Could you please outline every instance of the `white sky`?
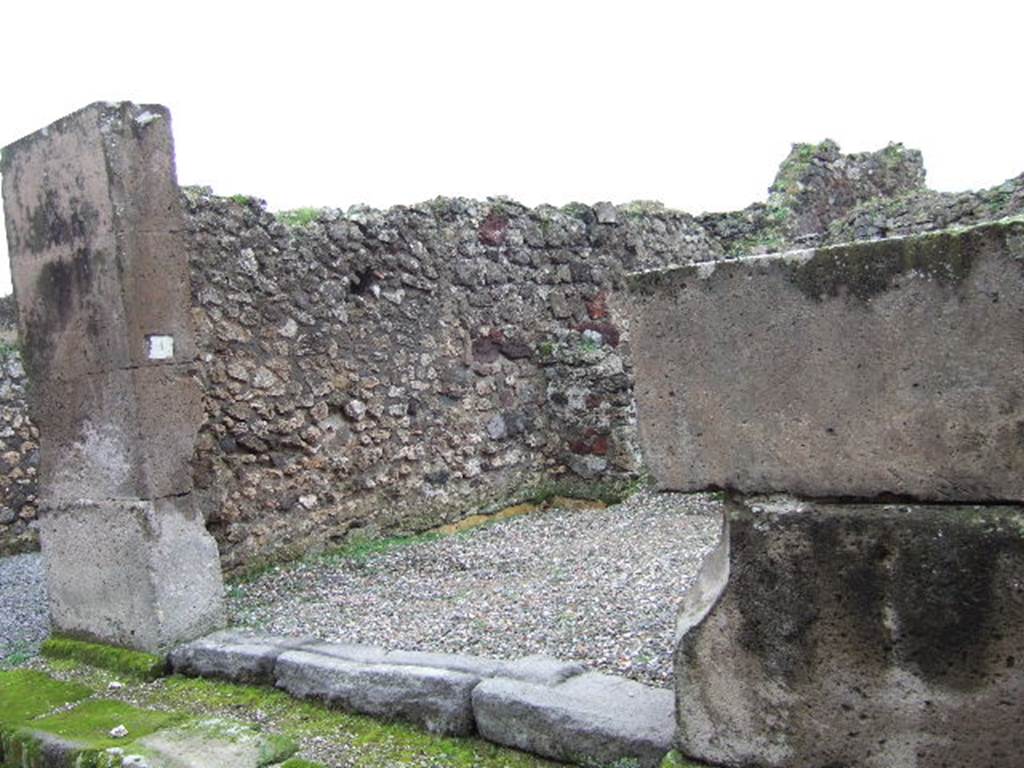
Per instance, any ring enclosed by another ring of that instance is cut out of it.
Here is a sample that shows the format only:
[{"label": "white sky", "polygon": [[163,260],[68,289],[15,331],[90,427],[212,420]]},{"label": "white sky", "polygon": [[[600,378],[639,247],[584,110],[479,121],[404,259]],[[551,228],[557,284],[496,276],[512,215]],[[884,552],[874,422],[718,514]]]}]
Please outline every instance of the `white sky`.
[{"label": "white sky", "polygon": [[[655,199],[692,212],[740,208],[763,196],[791,143],[832,137],[847,151],[874,149],[893,139],[923,150],[931,187],[948,191],[989,186],[1024,171],[1020,77],[1024,67],[1024,2],[1000,2],[785,2],[509,1],[330,2],[73,2],[13,0],[0,13],[0,147],[94,100],[128,100],[165,103],[173,112],[180,183],[210,185],[220,194],[247,193],[267,199],[271,207],[412,203],[439,195],[482,197],[505,194],[530,204]],[[10,291],[6,248],[0,240],[0,294]]]}]

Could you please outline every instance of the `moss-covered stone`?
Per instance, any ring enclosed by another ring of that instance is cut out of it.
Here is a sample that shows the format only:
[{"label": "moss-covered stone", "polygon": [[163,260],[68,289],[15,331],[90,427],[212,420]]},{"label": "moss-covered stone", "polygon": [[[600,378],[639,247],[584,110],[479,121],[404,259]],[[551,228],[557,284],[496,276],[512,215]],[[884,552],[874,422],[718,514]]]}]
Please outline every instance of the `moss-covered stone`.
[{"label": "moss-covered stone", "polygon": [[386,723],[367,717],[330,709],[314,702],[297,700],[281,691],[267,687],[239,685],[201,678],[196,679],[173,676],[160,681],[158,685],[136,690],[132,693],[150,705],[184,712],[205,713],[241,713],[259,710],[281,735],[302,744],[317,740],[346,745],[346,759],[360,768],[389,768],[396,765],[419,764],[450,766],[454,768],[544,768],[553,764],[539,758],[472,738],[445,738],[432,735],[414,726],[401,723]]},{"label": "moss-covered stone", "polygon": [[230,718],[205,718],[172,728],[165,728],[140,739],[127,750],[144,758],[151,768],[175,768],[180,765],[202,765],[211,768],[259,768],[280,763],[293,755],[298,750],[295,741],[283,735],[264,732],[257,726]]},{"label": "moss-covered stone", "polygon": [[[117,768],[121,765],[120,756],[106,751],[114,747],[127,748],[136,740],[183,719],[181,715],[138,708],[119,701],[101,700],[88,700],[64,710],[28,721],[19,729],[3,734],[2,751],[3,764],[20,768],[42,768],[55,764],[73,765],[77,768]],[[123,725],[128,734],[122,738],[115,738],[110,735],[111,730]]]},{"label": "moss-covered stone", "polygon": [[38,671],[21,669],[0,672],[0,730],[22,724],[32,718],[43,715],[60,706],[79,701],[91,695],[93,690],[77,683],[64,682],[58,681]]},{"label": "moss-covered stone", "polygon": [[321,763],[314,762],[299,758],[290,758],[281,764],[280,768],[328,768]]},{"label": "moss-covered stone", "polygon": [[[48,733],[68,741],[80,743],[96,750],[119,747],[166,727],[182,722],[185,718],[179,714],[139,708],[120,701],[102,699],[85,701],[70,709],[31,721],[31,730]],[[121,739],[110,737],[110,731],[121,724],[127,729],[127,736]]]},{"label": "moss-covered stone", "polygon": [[53,636],[43,642],[40,653],[47,657],[57,659],[69,659],[116,672],[151,680],[162,676],[167,670],[166,658],[152,654],[108,645],[93,643],[62,636]]},{"label": "moss-covered stone", "polygon": [[896,283],[899,276],[910,273],[921,275],[947,286],[956,287],[970,275],[977,254],[990,241],[1008,240],[1024,228],[1024,223],[1013,218],[962,229],[953,229],[910,237],[833,246],[818,250],[808,261],[790,263],[791,280],[808,296],[815,299],[834,297],[842,293],[866,301],[886,291]]},{"label": "moss-covered stone", "polygon": [[826,139],[819,144],[799,143],[794,144],[789,154],[780,166],[775,179],[769,190],[770,197],[793,197],[802,190],[802,180],[815,157],[827,157],[838,154],[838,147],[832,140]]}]

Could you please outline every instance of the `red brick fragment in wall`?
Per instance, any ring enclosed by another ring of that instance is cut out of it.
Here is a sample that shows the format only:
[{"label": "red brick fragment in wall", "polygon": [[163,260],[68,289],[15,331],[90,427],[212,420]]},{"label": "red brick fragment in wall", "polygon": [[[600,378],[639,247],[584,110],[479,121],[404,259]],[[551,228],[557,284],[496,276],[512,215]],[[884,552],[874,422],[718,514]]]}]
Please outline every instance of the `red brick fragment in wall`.
[{"label": "red brick fragment in wall", "polygon": [[599,291],[596,295],[586,302],[586,309],[591,320],[600,320],[608,317],[607,295],[607,291]]},{"label": "red brick fragment in wall", "polygon": [[571,452],[582,455],[589,454],[603,456],[607,454],[609,446],[608,436],[604,434],[600,434],[596,430],[587,429],[582,438],[570,444]]},{"label": "red brick fragment in wall", "polygon": [[478,230],[481,243],[492,246],[499,246],[503,244],[505,240],[508,223],[507,217],[499,213],[492,211],[485,217]]}]

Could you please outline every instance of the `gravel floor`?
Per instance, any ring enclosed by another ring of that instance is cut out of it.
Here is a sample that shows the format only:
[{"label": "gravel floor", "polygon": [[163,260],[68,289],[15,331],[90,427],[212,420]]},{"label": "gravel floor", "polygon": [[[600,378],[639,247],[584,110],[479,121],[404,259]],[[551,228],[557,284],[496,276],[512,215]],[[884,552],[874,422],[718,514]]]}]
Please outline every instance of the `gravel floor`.
[{"label": "gravel floor", "polygon": [[[720,503],[708,494],[658,494],[643,492],[620,505],[601,510],[546,510],[435,540],[404,546],[363,560],[311,561],[276,569],[229,591],[231,623],[287,634],[310,634],[332,640],[381,645],[389,648],[458,652],[502,658],[545,653],[655,685],[670,685],[675,612],[681,596],[717,537]],[[33,654],[48,633],[42,565],[38,553],[0,558],[0,660]]]},{"label": "gravel floor", "polygon": [[502,658],[545,653],[655,685],[670,685],[675,613],[681,596],[717,537],[721,504],[709,494],[656,494],[643,491],[622,504],[602,510],[548,510],[478,528],[467,533],[405,546],[359,561],[311,561],[269,571],[257,579],[230,589],[229,608],[232,623],[284,634],[311,634],[327,639],[404,649],[458,652]]},{"label": "gravel floor", "polygon": [[0,662],[36,653],[39,644],[49,634],[49,623],[46,608],[46,596],[41,557],[36,553],[0,558]]}]

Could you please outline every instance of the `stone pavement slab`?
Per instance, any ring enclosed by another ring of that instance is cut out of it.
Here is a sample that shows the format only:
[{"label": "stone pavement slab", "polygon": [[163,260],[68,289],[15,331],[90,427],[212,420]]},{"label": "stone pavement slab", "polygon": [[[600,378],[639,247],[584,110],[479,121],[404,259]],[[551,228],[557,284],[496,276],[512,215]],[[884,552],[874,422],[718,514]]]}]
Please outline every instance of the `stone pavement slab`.
[{"label": "stone pavement slab", "polygon": [[633,760],[644,768],[658,766],[671,747],[675,729],[673,691],[653,688],[618,677],[596,673],[585,673],[553,686],[496,678],[482,682],[473,692],[473,710],[480,735],[491,741],[554,759],[585,764],[609,765],[619,761]]},{"label": "stone pavement slab", "polygon": [[299,698],[316,698],[352,711],[393,719],[404,719],[420,725],[433,733],[452,735],[470,735],[474,729],[471,701],[472,689],[481,681],[478,676],[438,668],[349,661],[303,650],[287,652],[278,657],[275,667],[276,685]]}]

